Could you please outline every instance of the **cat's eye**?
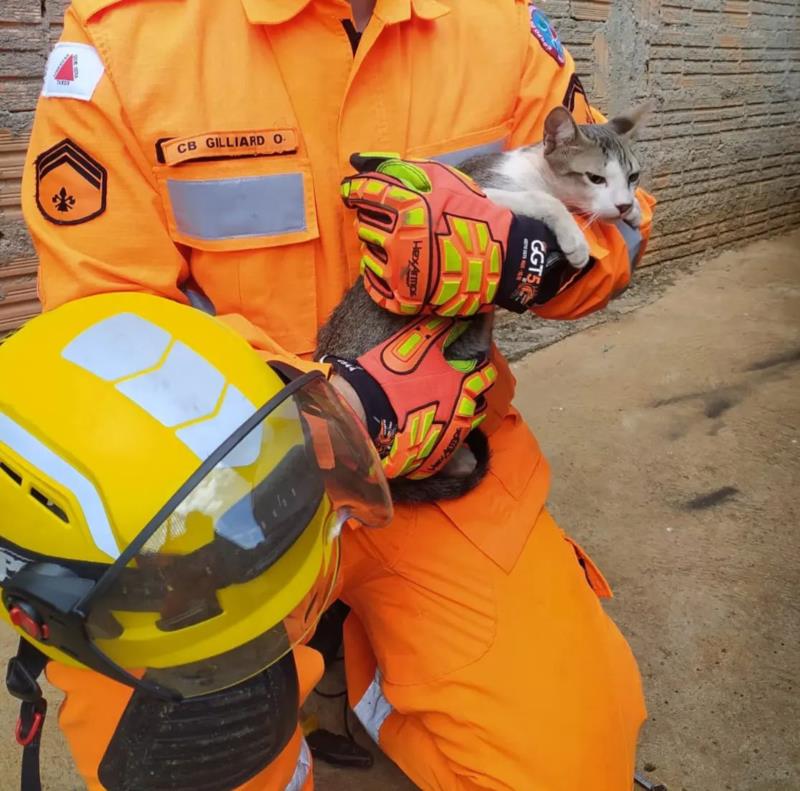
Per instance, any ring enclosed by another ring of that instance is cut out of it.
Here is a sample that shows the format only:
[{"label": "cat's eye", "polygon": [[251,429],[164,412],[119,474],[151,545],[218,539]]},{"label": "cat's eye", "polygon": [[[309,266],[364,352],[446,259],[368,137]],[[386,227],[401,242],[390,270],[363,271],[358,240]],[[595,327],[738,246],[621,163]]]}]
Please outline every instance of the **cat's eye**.
[{"label": "cat's eye", "polygon": [[639,172],[635,172],[630,174],[629,179],[629,184],[634,184],[638,182],[639,180],[640,174]]},{"label": "cat's eye", "polygon": [[605,185],[607,180],[603,177],[594,173],[586,172],[585,174],[591,183],[598,185]]}]

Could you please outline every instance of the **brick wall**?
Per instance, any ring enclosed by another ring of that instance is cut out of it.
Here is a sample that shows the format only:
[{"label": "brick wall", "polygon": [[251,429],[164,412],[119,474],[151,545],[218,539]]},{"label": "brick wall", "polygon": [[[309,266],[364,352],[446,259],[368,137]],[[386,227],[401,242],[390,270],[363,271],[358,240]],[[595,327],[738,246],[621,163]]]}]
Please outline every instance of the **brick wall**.
[{"label": "brick wall", "polygon": [[24,153],[48,53],[61,34],[63,14],[69,0],[0,0],[0,335],[38,312],[35,283],[36,260],[21,217],[20,204],[20,183]]},{"label": "brick wall", "polygon": [[573,54],[591,100],[606,114],[620,111],[633,102],[653,98],[658,106],[641,136],[644,183],[659,199],[656,231],[644,263],[653,264],[694,256],[800,225],[800,2],[795,0],[540,0],[541,6]]},{"label": "brick wall", "polygon": [[[654,98],[659,105],[641,139],[646,185],[658,195],[657,229],[645,263],[670,262],[800,225],[800,1],[788,0],[538,0],[573,54],[591,100],[608,115],[642,99]],[[66,0],[1,0],[0,5],[0,333],[36,313],[34,255],[22,223],[19,207],[21,164],[47,54],[59,34]]]}]

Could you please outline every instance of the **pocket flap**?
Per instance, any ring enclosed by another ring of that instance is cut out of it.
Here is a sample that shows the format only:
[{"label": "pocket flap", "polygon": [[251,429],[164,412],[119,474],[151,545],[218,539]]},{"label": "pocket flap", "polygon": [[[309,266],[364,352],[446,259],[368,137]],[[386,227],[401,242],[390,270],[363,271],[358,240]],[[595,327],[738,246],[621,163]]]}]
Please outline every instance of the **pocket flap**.
[{"label": "pocket flap", "polygon": [[497,565],[508,573],[512,570],[544,505],[549,485],[549,474],[546,462],[533,435],[513,409],[490,438],[491,459],[489,472],[479,486],[462,497],[454,500],[437,502],[436,507],[440,509],[463,535]]},{"label": "pocket flap", "polygon": [[505,150],[511,130],[511,120],[490,128],[459,136],[433,144],[429,144],[410,148],[407,153],[409,157],[420,159],[433,159],[442,163],[455,166],[471,157],[483,154],[498,153]]}]

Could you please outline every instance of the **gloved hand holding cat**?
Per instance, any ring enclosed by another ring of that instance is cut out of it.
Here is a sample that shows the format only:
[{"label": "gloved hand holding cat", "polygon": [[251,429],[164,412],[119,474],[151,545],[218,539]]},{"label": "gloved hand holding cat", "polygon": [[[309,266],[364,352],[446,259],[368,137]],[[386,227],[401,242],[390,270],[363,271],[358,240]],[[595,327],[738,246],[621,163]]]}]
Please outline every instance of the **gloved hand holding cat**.
[{"label": "gloved hand holding cat", "polygon": [[489,359],[494,306],[520,313],[543,305],[564,292],[595,265],[578,219],[588,226],[597,220],[624,224],[634,236],[642,216],[636,193],[640,168],[628,138],[648,108],[639,108],[603,124],[578,126],[565,107],[555,107],[544,121],[544,139],[539,145],[469,159],[457,169],[434,161],[410,161],[385,153],[358,153],[350,159],[357,173],[342,182],[342,201],[355,212],[355,228],[361,243],[363,281],[355,284],[318,335],[318,354],[330,362],[360,400],[368,428],[382,455],[388,477],[409,479],[402,496],[431,500],[459,496],[479,482],[488,467],[485,444],[461,447],[478,426],[486,409],[485,397],[498,375]]}]

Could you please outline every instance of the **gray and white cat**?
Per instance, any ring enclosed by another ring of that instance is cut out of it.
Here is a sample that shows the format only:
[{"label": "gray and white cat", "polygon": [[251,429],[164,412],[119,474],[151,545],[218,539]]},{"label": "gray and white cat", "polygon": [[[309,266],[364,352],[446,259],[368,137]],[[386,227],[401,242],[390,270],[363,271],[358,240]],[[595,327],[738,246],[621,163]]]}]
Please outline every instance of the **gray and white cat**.
[{"label": "gray and white cat", "polygon": [[546,223],[556,236],[562,251],[573,266],[580,268],[588,263],[589,251],[582,231],[572,214],[581,215],[585,227],[598,219],[606,221],[622,220],[636,228],[641,222],[641,210],[635,195],[640,173],[638,160],[631,146],[630,137],[650,107],[645,105],[611,119],[607,124],[578,125],[565,107],[555,107],[545,119],[543,143],[500,153],[474,157],[458,166],[473,177],[491,200],[512,210],[515,214],[532,217]]},{"label": "gray and white cat", "polygon": [[[564,254],[573,266],[581,269],[589,262],[589,249],[574,212],[586,226],[598,219],[609,221],[621,219],[637,228],[642,214],[634,193],[639,177],[639,164],[629,138],[647,110],[646,106],[618,116],[601,125],[577,125],[565,107],[554,108],[545,119],[543,140],[540,144],[501,153],[477,156],[457,165],[482,187],[490,199],[518,214],[540,220],[552,229]],[[316,359],[325,353],[354,360],[407,324],[410,318],[385,312],[370,299],[359,280],[347,293],[318,334]],[[429,502],[460,497],[479,484],[489,467],[488,442],[476,429],[446,467],[430,478],[419,480],[397,479],[389,483],[396,502]],[[446,352],[449,360],[485,359],[491,348],[493,313],[485,313],[468,320],[471,326]]]}]

